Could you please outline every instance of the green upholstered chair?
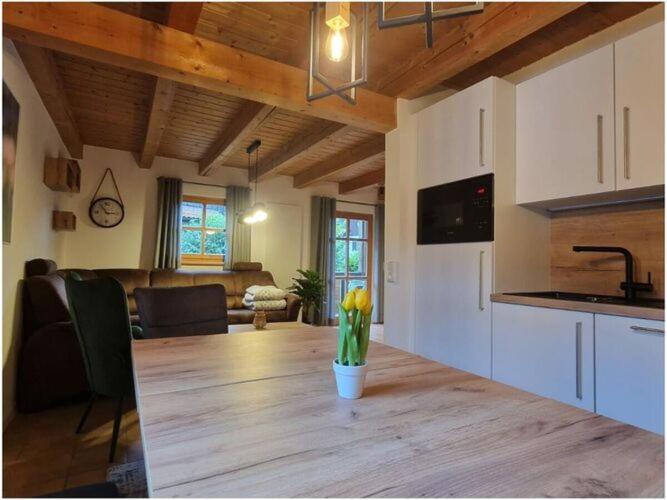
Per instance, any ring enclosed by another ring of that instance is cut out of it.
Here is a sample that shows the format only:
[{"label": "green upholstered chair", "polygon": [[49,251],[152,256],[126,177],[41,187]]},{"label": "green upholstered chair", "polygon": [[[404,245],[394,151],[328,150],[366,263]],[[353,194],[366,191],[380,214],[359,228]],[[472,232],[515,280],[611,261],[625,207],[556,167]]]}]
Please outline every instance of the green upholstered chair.
[{"label": "green upholstered chair", "polygon": [[104,396],[118,400],[115,416],[109,461],[113,462],[122,414],[123,398],[134,395],[131,353],[131,336],[138,335],[139,331],[131,326],[126,295],[121,283],[113,278],[107,277],[82,281],[75,273],[71,273],[66,280],[66,291],[71,316],[81,348],[91,392],[91,396],[75,433],[80,433],[97,397]]}]

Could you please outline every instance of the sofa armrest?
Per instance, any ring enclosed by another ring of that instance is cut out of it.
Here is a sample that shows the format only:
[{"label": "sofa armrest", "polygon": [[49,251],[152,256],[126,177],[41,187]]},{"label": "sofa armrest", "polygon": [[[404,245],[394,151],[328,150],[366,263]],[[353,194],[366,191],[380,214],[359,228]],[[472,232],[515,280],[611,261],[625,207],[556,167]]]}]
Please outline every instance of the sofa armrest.
[{"label": "sofa armrest", "polygon": [[302,298],[295,294],[288,293],[286,297],[286,303],[287,321],[295,321],[297,320],[302,303]]}]

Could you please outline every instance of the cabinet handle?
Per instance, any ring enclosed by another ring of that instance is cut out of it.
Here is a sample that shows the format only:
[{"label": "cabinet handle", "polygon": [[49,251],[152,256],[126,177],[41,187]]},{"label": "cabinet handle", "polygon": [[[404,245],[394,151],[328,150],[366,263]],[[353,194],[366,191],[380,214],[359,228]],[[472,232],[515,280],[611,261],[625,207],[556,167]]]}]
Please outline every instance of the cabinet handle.
[{"label": "cabinet handle", "polygon": [[485,110],[480,108],[479,113],[479,161],[480,167],[485,167],[484,156],[484,122]]},{"label": "cabinet handle", "polygon": [[478,306],[480,311],[482,311],[486,308],[484,307],[483,286],[483,260],[484,252],[485,251],[481,250],[479,256],[479,296],[478,298],[479,302]]},{"label": "cabinet handle", "polygon": [[604,182],[603,173],[603,115],[597,115],[597,178],[599,183],[601,184]]},{"label": "cabinet handle", "polygon": [[655,334],[664,335],[664,329],[645,327],[633,325],[634,326],[630,326],[630,329],[636,332],[645,333],[650,333]]},{"label": "cabinet handle", "polygon": [[629,114],[630,110],[629,107],[623,107],[623,134],[624,152],[624,178],[630,180],[629,146]]},{"label": "cabinet handle", "polygon": [[580,400],[584,399],[583,398],[582,383],[582,322],[577,322],[576,325],[576,335],[575,333],[576,341],[576,398]]}]

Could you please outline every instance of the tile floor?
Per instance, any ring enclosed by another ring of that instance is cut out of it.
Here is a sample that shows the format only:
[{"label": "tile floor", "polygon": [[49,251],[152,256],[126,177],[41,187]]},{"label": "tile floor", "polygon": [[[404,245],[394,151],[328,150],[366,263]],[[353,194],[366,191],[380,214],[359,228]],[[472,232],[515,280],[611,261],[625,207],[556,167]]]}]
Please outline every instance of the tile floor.
[{"label": "tile floor", "polygon": [[[74,430],[85,407],[84,403],[65,406],[37,413],[16,415],[3,435],[3,497],[34,497],[72,487],[105,481],[108,464],[108,457],[115,404],[108,399],[96,402],[81,435],[75,435]],[[137,413],[129,402],[124,413],[116,452],[115,463],[131,462],[143,459]]]}]

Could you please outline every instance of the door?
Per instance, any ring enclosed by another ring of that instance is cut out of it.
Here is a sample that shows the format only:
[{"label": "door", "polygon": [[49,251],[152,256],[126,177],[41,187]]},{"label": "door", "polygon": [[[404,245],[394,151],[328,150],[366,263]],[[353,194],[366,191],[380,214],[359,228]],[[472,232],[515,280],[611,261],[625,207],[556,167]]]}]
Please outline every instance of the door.
[{"label": "door", "polygon": [[595,315],[595,340],[597,412],[608,417],[657,433],[664,434],[664,322],[602,315]]},{"label": "door", "polygon": [[616,169],[617,189],[625,189],[664,184],[664,23],[658,23],[619,41],[615,45],[616,122]]},{"label": "door", "polygon": [[493,91],[494,79],[488,79],[431,106],[420,112],[418,119],[418,159],[419,165],[418,188],[428,187],[471,177],[492,173],[493,145],[492,135],[493,115]]},{"label": "door", "polygon": [[371,294],[373,261],[372,258],[372,216],[368,214],[345,212],[337,212],[336,225],[335,260],[335,298],[341,302],[347,292],[356,288],[364,288]]},{"label": "door", "polygon": [[587,313],[500,303],[493,303],[493,380],[594,412],[594,329],[593,314]]},{"label": "door", "polygon": [[517,117],[517,168],[516,193],[517,203],[529,203],[611,191],[615,188],[613,47],[609,45],[522,83],[516,87]]},{"label": "door", "polygon": [[423,245],[417,247],[416,278],[416,309],[415,348],[417,354],[444,364],[489,378],[491,373],[491,311],[489,299],[492,288],[492,260],[493,244],[489,242],[439,245]]}]

